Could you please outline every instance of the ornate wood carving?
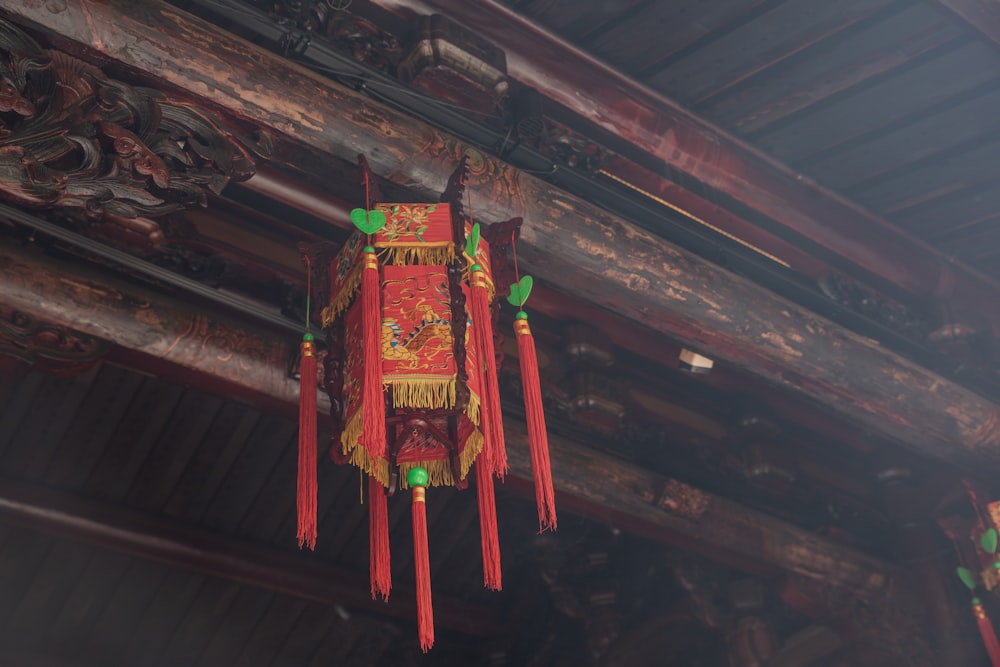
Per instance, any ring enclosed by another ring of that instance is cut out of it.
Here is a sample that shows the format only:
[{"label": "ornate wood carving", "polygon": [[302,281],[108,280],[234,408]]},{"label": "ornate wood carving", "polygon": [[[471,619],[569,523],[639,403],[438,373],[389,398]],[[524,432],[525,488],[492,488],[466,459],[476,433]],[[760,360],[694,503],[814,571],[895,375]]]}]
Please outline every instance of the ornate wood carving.
[{"label": "ornate wood carving", "polygon": [[0,113],[0,196],[15,204],[36,208],[64,207],[83,211],[90,220],[98,220],[109,214],[126,218],[167,213],[190,205],[205,205],[208,191],[218,193],[231,179],[245,180],[254,174],[256,157],[270,154],[271,138],[263,133],[252,139],[240,136],[205,111],[154,90],[131,86],[106,75],[99,69],[65,53],[44,49],[10,23],[0,22]]},{"label": "ornate wood carving", "polygon": [[0,304],[0,354],[31,365],[36,365],[48,371],[68,375],[86,371],[105,355],[111,347],[111,343],[62,325],[49,323],[21,311]]}]

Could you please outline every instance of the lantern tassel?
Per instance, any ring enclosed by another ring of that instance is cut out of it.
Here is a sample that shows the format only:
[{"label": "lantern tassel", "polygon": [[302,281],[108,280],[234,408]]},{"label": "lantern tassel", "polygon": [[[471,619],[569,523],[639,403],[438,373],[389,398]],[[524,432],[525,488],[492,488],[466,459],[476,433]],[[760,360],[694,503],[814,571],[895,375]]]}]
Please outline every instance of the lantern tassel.
[{"label": "lantern tassel", "polygon": [[1000,643],[997,638],[991,622],[986,615],[985,610],[981,602],[978,598],[972,598],[973,608],[976,615],[978,627],[991,662],[992,667],[1000,667]]},{"label": "lantern tassel", "polygon": [[314,336],[310,333],[305,333],[301,344],[300,367],[300,399],[298,455],[297,506],[298,528],[297,534],[299,547],[308,546],[309,549],[315,549],[317,534],[317,369]]},{"label": "lantern tassel", "polygon": [[482,360],[484,371],[482,380],[481,415],[481,427],[484,437],[483,456],[490,472],[503,479],[507,471],[508,467],[503,430],[495,352],[492,333],[492,320],[489,301],[489,294],[483,269],[477,264],[472,264],[471,271],[470,307],[477,351]]},{"label": "lantern tassel", "polygon": [[370,548],[370,581],[372,598],[381,597],[384,601],[388,601],[391,585],[391,563],[388,524],[387,501],[385,489],[375,476],[368,476],[368,483]]},{"label": "lantern tassel", "polygon": [[541,394],[537,356],[533,338],[525,311],[519,311],[514,322],[514,327],[517,339],[529,443],[531,455],[540,532],[557,529],[557,521],[548,442]]},{"label": "lantern tassel", "polygon": [[407,474],[407,480],[412,490],[412,509],[414,556],[418,629],[418,635],[422,651],[426,653],[434,644],[433,608],[432,604],[425,496],[428,477],[427,470],[415,466]]},{"label": "lantern tassel", "polygon": [[377,257],[373,247],[367,246],[364,250],[364,263],[361,282],[362,316],[362,341],[364,364],[363,399],[363,433],[372,468],[366,472],[373,474],[379,459],[385,456],[387,438],[386,434],[382,364],[381,331],[380,283]]},{"label": "lantern tassel", "polygon": [[475,464],[477,494],[480,523],[483,570],[484,574],[484,586],[490,590],[499,591],[502,587],[502,578],[493,477],[487,466]]}]

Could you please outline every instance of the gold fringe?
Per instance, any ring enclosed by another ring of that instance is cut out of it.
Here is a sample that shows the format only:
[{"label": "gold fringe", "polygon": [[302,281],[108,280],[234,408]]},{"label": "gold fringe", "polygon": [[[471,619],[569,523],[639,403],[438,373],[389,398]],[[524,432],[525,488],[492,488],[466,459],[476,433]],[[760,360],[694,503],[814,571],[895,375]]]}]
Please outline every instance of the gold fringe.
[{"label": "gold fringe", "polygon": [[455,245],[451,242],[443,242],[414,245],[395,245],[388,243],[377,243],[375,247],[381,251],[381,255],[385,263],[399,266],[416,264],[434,266],[445,265],[455,260]]},{"label": "gold fringe", "polygon": [[358,410],[342,431],[341,442],[342,452],[349,457],[349,462],[371,476],[375,477],[384,486],[388,486],[389,480],[389,465],[386,458],[373,458],[365,448],[360,445],[360,440],[363,430],[362,410]]},{"label": "gold fringe", "polygon": [[386,376],[384,380],[386,384],[392,388],[392,399],[394,407],[419,408],[450,408],[455,405],[456,397],[456,375],[449,378],[432,377],[394,376]]},{"label": "gold fringe", "polygon": [[331,295],[332,299],[330,303],[321,311],[321,318],[322,328],[325,329],[332,325],[339,315],[345,311],[350,304],[355,294],[360,287],[363,266],[359,263],[358,265],[351,269],[351,273],[346,278],[339,293],[335,295]]},{"label": "gold fringe", "polygon": [[[422,467],[427,471],[429,479],[428,486],[455,486],[455,481],[449,460],[434,460],[399,463],[401,488],[409,488],[406,480],[408,471],[417,466]],[[484,439],[481,432],[477,429],[469,435],[464,449],[459,459],[461,479],[465,479],[473,463],[482,450]]]},{"label": "gold fringe", "polygon": [[480,423],[480,398],[474,393],[470,392],[469,402],[466,409],[466,415],[472,423],[479,427]]}]

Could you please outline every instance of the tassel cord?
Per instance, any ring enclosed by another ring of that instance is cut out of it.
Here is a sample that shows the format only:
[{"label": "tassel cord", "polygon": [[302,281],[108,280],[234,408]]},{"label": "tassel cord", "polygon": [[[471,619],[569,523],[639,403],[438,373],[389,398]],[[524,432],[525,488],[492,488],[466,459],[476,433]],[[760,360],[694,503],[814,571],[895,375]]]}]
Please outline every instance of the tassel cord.
[{"label": "tassel cord", "polygon": [[525,313],[520,311],[514,325],[517,338],[530,452],[531,455],[540,532],[557,529],[557,521],[548,442],[541,394],[537,356],[534,341]]},{"label": "tassel cord", "polygon": [[1000,667],[1000,645],[990,619],[986,616],[985,611],[981,602],[978,598],[973,598],[973,609],[977,618],[977,622],[986,650],[991,662],[991,667]]},{"label": "tassel cord", "polygon": [[487,466],[475,463],[477,497],[480,521],[482,558],[484,577],[484,587],[497,592],[502,589],[502,575],[493,477]]},{"label": "tassel cord", "polygon": [[481,267],[473,265],[470,295],[470,307],[477,349],[483,366],[482,391],[483,395],[480,402],[481,426],[484,437],[484,456],[491,473],[503,479],[508,468],[504,438],[495,353],[492,335],[492,319],[490,311],[488,292]]},{"label": "tassel cord", "polygon": [[372,460],[377,460],[384,457],[386,452],[386,433],[382,366],[380,284],[378,260],[372,246],[367,246],[364,252],[361,289],[363,338],[362,343],[364,362],[363,401],[363,436],[365,440],[365,446]]},{"label": "tassel cord", "polygon": [[388,601],[391,588],[391,562],[388,523],[387,500],[384,488],[377,478],[369,475],[368,480],[369,528],[370,536],[370,582],[372,599],[380,597],[383,601]]},{"label": "tassel cord", "polygon": [[430,573],[425,496],[426,490],[423,486],[413,487],[412,498],[412,511],[415,577],[416,583],[418,634],[422,651],[426,653],[434,645],[434,631]]},{"label": "tassel cord", "polygon": [[300,349],[300,361],[298,461],[296,500],[297,510],[297,537],[299,548],[305,546],[314,550],[317,537],[317,366],[314,337],[310,332],[311,318],[310,307],[311,303],[311,263],[308,256],[305,257],[307,273],[306,326],[307,331],[303,337]]}]

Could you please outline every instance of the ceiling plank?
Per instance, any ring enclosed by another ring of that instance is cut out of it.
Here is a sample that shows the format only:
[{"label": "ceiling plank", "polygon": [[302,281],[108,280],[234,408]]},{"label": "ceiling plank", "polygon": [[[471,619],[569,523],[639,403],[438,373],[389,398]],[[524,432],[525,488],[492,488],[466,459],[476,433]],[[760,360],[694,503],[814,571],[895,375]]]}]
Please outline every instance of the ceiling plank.
[{"label": "ceiling plank", "polygon": [[[0,2],[9,13],[103,54],[146,76],[199,95],[207,102],[342,159],[355,160],[358,152],[367,152],[373,169],[395,182],[427,193],[442,192],[459,156],[471,153],[481,162],[470,176],[473,205],[485,223],[522,215],[521,258],[539,280],[565,290],[776,384],[799,392],[845,417],[917,452],[955,463],[995,462],[1000,446],[1000,421],[996,404],[699,258],[617,217],[458,142],[416,119],[390,109],[157,0],[138,4],[96,0],[52,12],[35,3]],[[125,323],[144,352],[185,365],[205,356],[204,344],[219,349],[219,374],[238,385],[259,372],[287,404],[296,397],[294,384],[280,369],[286,368],[290,350],[262,337],[241,341],[220,341],[205,328],[215,326],[214,318],[195,320],[182,309],[170,315],[187,321],[182,338],[149,340],[145,321]],[[880,266],[893,263],[887,254],[905,245],[899,238],[876,243],[862,233],[851,239],[854,257],[867,256]],[[224,361],[234,343],[253,350],[247,369]],[[56,280],[52,286],[69,302],[78,297],[72,287]],[[1000,308],[1000,300],[992,296],[979,312],[990,313]],[[953,289],[963,290],[962,267],[954,267]],[[90,312],[80,312],[79,322],[94,322]],[[973,292],[987,284],[981,281],[967,287]],[[935,284],[944,275],[933,271]],[[15,279],[31,284],[26,274]]]},{"label": "ceiling plank", "polygon": [[995,44],[1000,45],[1000,4],[993,0],[936,0],[942,5],[953,12]]},{"label": "ceiling plank", "polygon": [[[123,507],[25,484],[10,479],[0,479],[0,522],[73,540],[231,581],[326,604],[365,610],[408,620],[415,618],[415,597],[413,591],[402,585],[394,585],[391,605],[371,598],[366,576],[342,571],[307,555],[290,554],[244,541],[221,536],[205,529],[189,526]],[[499,631],[499,620],[482,608],[440,595],[435,595],[435,620],[438,626],[473,636],[491,636]]]},{"label": "ceiling plank", "polygon": [[[107,337],[111,342],[133,351],[146,370],[214,386],[220,391],[252,397],[291,416],[297,414],[297,397],[275,377],[287,375],[288,363],[283,355],[273,355],[277,367],[233,377],[232,367],[260,366],[259,347],[290,349],[295,344],[225,319],[222,315],[131,285],[117,284],[78,267],[72,267],[39,255],[0,248],[0,281],[4,301],[23,312]],[[704,512],[695,516],[673,509],[668,499],[672,480],[552,437],[553,480],[562,504],[588,516],[617,524],[623,528],[659,541],[699,551],[749,572],[791,571],[866,595],[883,590],[892,576],[892,568],[880,561],[714,495],[682,485],[678,488],[704,504]],[[531,496],[532,475],[523,426],[508,424],[512,483]],[[212,350],[213,341],[257,341],[250,345],[227,347],[225,356]],[[202,355],[173,355],[169,351],[185,346],[208,346]],[[68,283],[72,287],[69,294],[62,291]],[[164,354],[163,340],[171,343]]]}]

